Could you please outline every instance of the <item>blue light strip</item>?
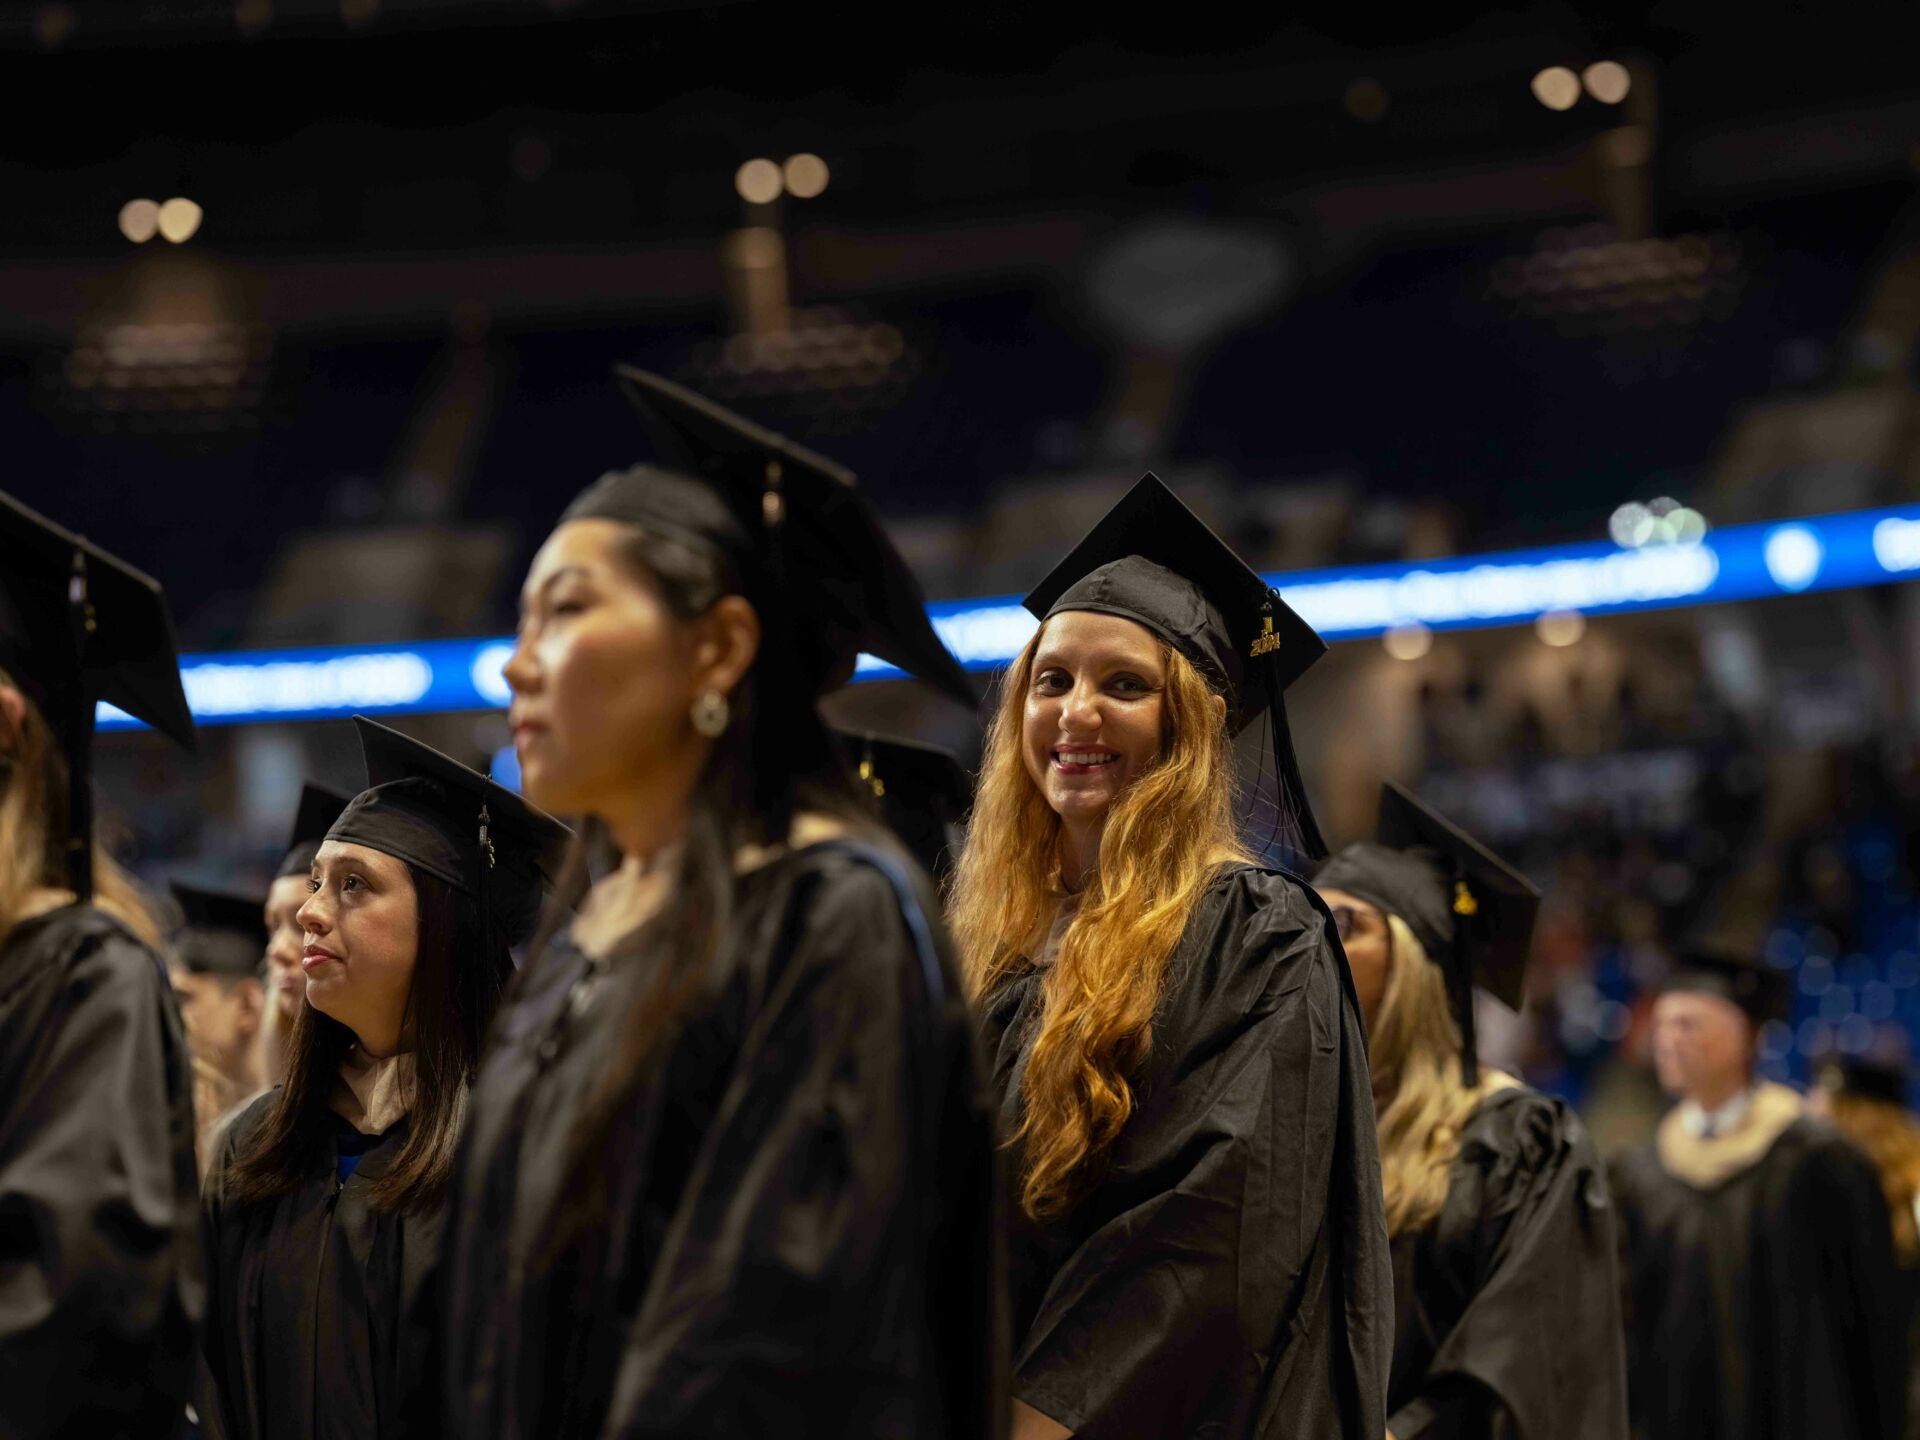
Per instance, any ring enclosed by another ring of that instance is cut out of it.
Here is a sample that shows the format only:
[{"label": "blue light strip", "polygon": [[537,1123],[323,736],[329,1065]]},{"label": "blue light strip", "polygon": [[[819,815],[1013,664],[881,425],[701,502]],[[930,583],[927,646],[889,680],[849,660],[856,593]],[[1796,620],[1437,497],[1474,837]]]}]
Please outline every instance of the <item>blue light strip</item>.
[{"label": "blue light strip", "polygon": [[[1419,624],[1434,629],[1470,629],[1525,623],[1556,609],[1596,615],[1724,602],[1920,579],[1920,505],[1732,527],[1712,532],[1700,544],[1625,550],[1604,541],[1430,561],[1339,568],[1266,577],[1330,643],[1378,636],[1392,627]],[[504,708],[510,696],[500,672],[513,643],[504,638],[183,656],[183,680],[196,720],[205,725]],[[1010,661],[1037,626],[1014,596],[935,603],[928,608],[935,627],[968,670],[991,670]],[[858,679],[897,677],[894,667],[863,655]],[[127,728],[137,722],[103,704],[101,729]]]}]

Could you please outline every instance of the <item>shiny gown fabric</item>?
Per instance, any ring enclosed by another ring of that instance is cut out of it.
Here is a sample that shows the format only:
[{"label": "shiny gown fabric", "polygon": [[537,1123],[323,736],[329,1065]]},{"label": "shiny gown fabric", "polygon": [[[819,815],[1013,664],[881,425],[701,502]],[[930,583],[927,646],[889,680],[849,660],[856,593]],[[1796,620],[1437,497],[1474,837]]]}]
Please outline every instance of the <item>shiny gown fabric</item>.
[{"label": "shiny gown fabric", "polygon": [[[742,878],[721,990],[684,1025],[655,1073],[618,1117],[602,1171],[607,1220],[566,1230],[556,1225],[575,1119],[606,1068],[621,1022],[597,967],[561,938],[531,962],[502,1011],[473,1096],[449,1224],[441,1395],[448,1431],[475,1440],[556,1436],[986,1437],[1004,1433],[1006,1413],[993,1132],[970,1023],[927,885],[891,850],[840,841],[790,852]],[[644,951],[610,963],[647,964]]]},{"label": "shiny gown fabric", "polygon": [[[1343,957],[1324,909],[1300,881],[1279,872],[1224,866],[1204,894],[1173,956],[1147,1062],[1134,1081],[1135,1108],[1097,1185],[1060,1221],[1038,1226],[1015,1211],[1010,1255],[1015,1395],[1089,1440],[1147,1436],[1306,1436],[1380,1440],[1390,1353],[1392,1284],[1364,1035]],[[1042,969],[1019,973],[988,998],[985,1025],[1006,1134],[1020,1125],[1020,1089],[1040,1010]]]},{"label": "shiny gown fabric", "polygon": [[175,1435],[183,1423],[193,1378],[203,1292],[189,1056],[169,983],[157,955],[98,909],[69,906],[18,924],[0,944],[0,1436],[97,1440]]},{"label": "shiny gown fabric", "polygon": [[1442,1210],[1433,1223],[1393,1240],[1396,1326],[1388,1427],[1399,1440],[1626,1440],[1627,1414],[1614,1218],[1603,1168],[1579,1120],[1563,1102],[1519,1087],[1484,1098],[1463,1127]]}]

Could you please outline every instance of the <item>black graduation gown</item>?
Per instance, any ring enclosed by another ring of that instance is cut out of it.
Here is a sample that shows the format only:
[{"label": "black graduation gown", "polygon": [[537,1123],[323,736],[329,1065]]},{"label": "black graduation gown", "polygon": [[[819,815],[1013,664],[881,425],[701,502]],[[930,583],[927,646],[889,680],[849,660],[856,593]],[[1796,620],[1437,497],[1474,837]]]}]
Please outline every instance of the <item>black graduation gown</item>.
[{"label": "black graduation gown", "polygon": [[891,852],[843,841],[791,851],[744,877],[732,927],[730,979],[714,1003],[686,1023],[657,1078],[618,1119],[604,1174],[613,1220],[552,1255],[553,1216],[575,1115],[602,1073],[619,1020],[581,954],[562,939],[533,961],[502,1008],[472,1096],[445,1251],[443,1405],[448,1430],[469,1440],[537,1435],[978,1438],[1003,1433],[1007,1412],[993,1129],[969,1019],[927,884]]},{"label": "black graduation gown", "polygon": [[18,924],[0,945],[0,1437],[160,1437],[175,1433],[184,1419],[194,1371],[195,1334],[203,1305],[190,1063],[170,984],[158,957],[111,917],[92,907],[69,906]]},{"label": "black graduation gown", "polygon": [[[1017,1168],[1008,1166],[1016,1195],[1010,1253],[1015,1395],[1088,1440],[1107,1437],[1306,1436],[1380,1440],[1390,1353],[1391,1277],[1366,1047],[1346,965],[1324,908],[1303,884],[1286,874],[1233,865],[1214,876],[1179,943],[1154,1025],[1151,1054],[1133,1084],[1136,1108],[1110,1153],[1106,1176],[1061,1220],[1039,1227],[1017,1207]],[[1012,978],[988,999],[985,1023],[1006,1134],[1021,1121],[1020,1087],[1040,1010],[1042,969]]]},{"label": "black graduation gown", "polygon": [[1627,1432],[1626,1385],[1617,1281],[1615,1224],[1602,1167],[1580,1121],[1563,1102],[1517,1086],[1484,1097],[1463,1127],[1442,1210],[1432,1223],[1393,1242],[1396,1328],[1388,1429],[1401,1440],[1623,1440]]},{"label": "black graduation gown", "polygon": [[389,1440],[423,1433],[407,1419],[421,1386],[428,1337],[409,1323],[436,1274],[444,1204],[414,1215],[377,1211],[367,1203],[368,1186],[391,1168],[410,1131],[404,1118],[378,1137],[368,1137],[357,1167],[342,1183],[331,1151],[291,1193],[248,1205],[227,1197],[224,1172],[265,1121],[278,1089],[256,1098],[228,1130],[206,1197],[210,1290],[206,1351],[216,1393],[219,1431],[231,1440]]},{"label": "black graduation gown", "polygon": [[1625,1267],[1630,1397],[1636,1434],[1647,1440],[1895,1440],[1901,1433],[1904,1339],[1885,1203],[1872,1165],[1834,1131],[1805,1116],[1790,1121],[1755,1164],[1707,1189],[1670,1174],[1652,1145],[1621,1156],[1613,1173]]}]

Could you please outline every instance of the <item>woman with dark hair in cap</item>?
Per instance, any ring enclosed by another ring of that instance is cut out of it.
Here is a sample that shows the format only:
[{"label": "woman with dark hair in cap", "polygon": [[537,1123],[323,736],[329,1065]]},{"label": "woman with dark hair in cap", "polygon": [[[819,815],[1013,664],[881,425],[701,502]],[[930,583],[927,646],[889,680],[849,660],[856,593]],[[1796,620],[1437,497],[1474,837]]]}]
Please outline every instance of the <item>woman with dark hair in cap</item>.
[{"label": "woman with dark hair in cap", "polygon": [[344,808],[313,855],[302,909],[307,1002],[293,1023],[286,1081],[250,1106],[231,1126],[206,1191],[210,1299],[207,1347],[220,1428],[231,1437],[386,1436],[411,1433],[406,1415],[425,1378],[429,1340],[409,1322],[431,1283],[448,1183],[479,1049],[512,968],[509,945],[530,931],[566,837],[565,828],[474,771],[403,735],[358,717],[370,786]]},{"label": "woman with dark hair in cap", "polygon": [[1015,1437],[1244,1436],[1290,1434],[1379,1440],[1383,1430],[1391,1287],[1361,1021],[1329,915],[1298,877],[1257,864],[1242,844],[1233,812],[1233,734],[1265,715],[1296,849],[1319,845],[1288,737],[1281,691],[1325,650],[1313,631],[1157,479],[1147,475],[1025,601],[1042,626],[1003,677],[950,912],[984,1022],[1012,1158]]},{"label": "woman with dark hair in cap", "polygon": [[1600,1161],[1573,1110],[1479,1064],[1473,1019],[1475,983],[1517,1010],[1539,894],[1524,877],[1392,783],[1384,789],[1377,841],[1351,844],[1323,866],[1313,881],[1340,928],[1367,1028],[1395,1288],[1395,1339],[1387,1431],[1398,1440],[1624,1440],[1626,1401],[1612,1214]]},{"label": "woman with dark hair in cap", "polygon": [[1616,1159],[1612,1176],[1621,1236],[1630,1400],[1636,1434],[1646,1440],[1894,1440],[1901,1434],[1906,1360],[1905,1333],[1880,1182],[1866,1159],[1830,1127],[1809,1116],[1799,1093],[1755,1076],[1761,1029],[1786,1013],[1790,976],[1767,963],[1723,948],[1687,950],[1654,1004],[1652,1045],[1660,1083],[1681,1102],[1662,1121],[1652,1142]]},{"label": "woman with dark hair in cap", "polygon": [[92,840],[90,758],[97,701],[106,700],[185,745],[194,740],[165,599],[154,581],[0,494],[0,1435],[46,1437],[165,1436],[178,1430],[189,1398],[201,1292],[190,1060],[151,918],[131,883]]},{"label": "woman with dark hair in cap", "polygon": [[550,926],[502,1015],[476,1088],[447,1249],[445,1422],[468,1439],[557,1435],[990,1437],[1003,1427],[992,1143],[967,1017],[926,881],[857,806],[848,757],[833,743],[815,702],[869,652],[971,704],[966,678],[930,628],[919,591],[844,470],[655,377],[621,372],[672,471],[643,467],[606,476],[573,501],[531,565],[509,679],[513,734],[528,796],[583,821],[582,855],[599,875],[577,921]]},{"label": "woman with dark hair in cap", "polygon": [[297,915],[308,899],[310,874],[314,858],[329,829],[351,797],[310,782],[303,786],[287,849],[269,887],[262,916],[267,930],[266,963],[267,1010],[261,1031],[261,1068],[266,1083],[275,1084],[285,1078],[288,1044],[296,1019],[306,1003],[306,983],[302,963],[305,939]]}]

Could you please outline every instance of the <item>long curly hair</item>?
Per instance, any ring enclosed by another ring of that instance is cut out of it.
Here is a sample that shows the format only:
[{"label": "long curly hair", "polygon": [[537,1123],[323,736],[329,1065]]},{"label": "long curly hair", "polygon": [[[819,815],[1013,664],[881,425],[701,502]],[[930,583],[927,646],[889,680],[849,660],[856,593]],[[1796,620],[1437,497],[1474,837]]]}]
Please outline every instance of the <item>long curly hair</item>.
[{"label": "long curly hair", "polygon": [[1421,1230],[1437,1218],[1445,1202],[1451,1165],[1458,1154],[1462,1129],[1483,1097],[1512,1083],[1509,1078],[1483,1065],[1479,1085],[1470,1089],[1462,1083],[1461,1036],[1451,1010],[1444,973],[1400,916],[1388,914],[1389,962],[1385,988],[1368,1040],[1388,1232],[1393,1236]]},{"label": "long curly hair", "polygon": [[1830,1097],[1832,1123],[1863,1151],[1878,1171],[1891,1222],[1897,1260],[1907,1268],[1920,1267],[1920,1225],[1916,1224],[1915,1202],[1920,1193],[1920,1123],[1904,1107],[1872,1097],[1840,1093]]},{"label": "long curly hair", "polygon": [[[1166,672],[1161,743],[1157,760],[1114,802],[1103,833],[1098,867],[1042,981],[1042,1008],[1022,1086],[1023,1121],[1011,1141],[1023,1154],[1022,1207],[1035,1220],[1067,1211],[1097,1181],[1105,1156],[1133,1112],[1131,1080],[1151,1050],[1153,1017],[1168,980],[1169,962],[1203,892],[1220,864],[1251,860],[1236,832],[1233,748],[1217,696],[1193,665],[1163,644]],[[1062,825],[1025,768],[1021,750],[1024,712],[1039,634],[1003,675],[985,743],[981,778],[968,836],[957,867],[949,913],[967,982],[976,999],[989,999],[1001,986],[1031,970],[1056,913]]]}]

